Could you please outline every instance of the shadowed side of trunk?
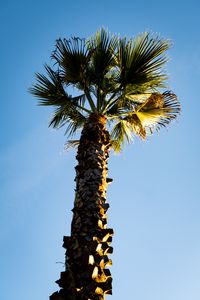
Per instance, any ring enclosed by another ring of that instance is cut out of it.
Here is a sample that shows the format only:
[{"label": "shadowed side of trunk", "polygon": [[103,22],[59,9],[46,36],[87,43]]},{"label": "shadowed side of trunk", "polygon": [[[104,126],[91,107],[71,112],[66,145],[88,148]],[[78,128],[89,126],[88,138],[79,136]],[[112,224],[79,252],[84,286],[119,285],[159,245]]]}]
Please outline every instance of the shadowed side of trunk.
[{"label": "shadowed side of trunk", "polygon": [[110,142],[109,134],[105,127],[106,123],[106,119],[100,115],[92,114],[84,127],[82,132],[77,155],[78,164],[76,167],[76,191],[71,229],[71,237],[64,237],[64,242],[63,246],[66,250],[66,268],[65,272],[61,272],[61,277],[57,282],[61,289],[57,292],[50,296],[50,300],[105,300],[105,294],[112,294],[112,280],[110,271],[107,269],[113,262],[107,257],[112,251],[110,244],[112,240],[113,230],[107,228],[107,219],[106,212],[110,205],[106,203],[106,191],[108,183],[111,181],[107,176],[107,161],[109,156]]}]

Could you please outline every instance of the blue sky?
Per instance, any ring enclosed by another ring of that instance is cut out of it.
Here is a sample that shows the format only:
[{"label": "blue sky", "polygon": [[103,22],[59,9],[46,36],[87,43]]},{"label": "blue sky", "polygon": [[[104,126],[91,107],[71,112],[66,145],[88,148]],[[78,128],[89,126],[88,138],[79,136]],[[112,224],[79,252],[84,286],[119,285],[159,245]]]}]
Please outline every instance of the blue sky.
[{"label": "blue sky", "polygon": [[43,70],[43,64],[50,61],[50,55],[57,38],[74,36],[87,37],[103,25],[112,32],[130,37],[146,30],[159,33],[173,41],[173,48],[168,52],[171,59],[166,69],[170,75],[169,86],[178,96],[182,105],[182,115],[167,130],[163,130],[148,139],[146,143],[136,140],[119,155],[112,155],[109,162],[109,176],[115,179],[108,189],[108,201],[111,207],[109,214],[109,226],[115,229],[112,273],[114,278],[113,285],[113,296],[106,299],[169,300],[200,300],[200,250],[199,131],[200,36],[199,5],[198,0],[184,1],[170,0],[166,2],[156,1],[106,0],[98,1],[84,0],[70,1],[34,0],[18,1],[2,0],[0,5],[1,71],[1,104],[0,189],[0,265],[1,299],[40,300],[48,299],[49,295],[58,288],[54,282],[63,270],[64,252],[62,248],[62,237],[69,234],[74,195],[75,151],[63,153],[63,145],[66,140],[62,131],[57,131],[47,128],[51,110],[36,106],[36,100],[26,91],[34,81],[34,72]]}]

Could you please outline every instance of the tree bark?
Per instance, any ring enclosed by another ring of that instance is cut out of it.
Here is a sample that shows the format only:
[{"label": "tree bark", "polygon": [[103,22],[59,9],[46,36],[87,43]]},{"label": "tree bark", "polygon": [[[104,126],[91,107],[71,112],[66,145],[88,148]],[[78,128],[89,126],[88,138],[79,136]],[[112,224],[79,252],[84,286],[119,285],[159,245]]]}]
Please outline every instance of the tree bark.
[{"label": "tree bark", "polygon": [[83,129],[80,140],[77,156],[78,164],[76,167],[76,191],[71,228],[71,236],[65,236],[63,246],[66,250],[66,267],[65,271],[61,273],[60,279],[56,281],[60,287],[60,291],[55,293],[50,296],[50,300],[105,300],[105,294],[112,294],[112,280],[110,271],[106,268],[113,263],[107,256],[114,250],[109,246],[112,240],[113,230],[107,228],[107,218],[106,213],[110,205],[106,201],[106,192],[108,183],[113,180],[107,178],[107,163],[109,155],[110,143],[109,133],[106,129],[106,121],[105,117],[97,114],[91,114]]}]

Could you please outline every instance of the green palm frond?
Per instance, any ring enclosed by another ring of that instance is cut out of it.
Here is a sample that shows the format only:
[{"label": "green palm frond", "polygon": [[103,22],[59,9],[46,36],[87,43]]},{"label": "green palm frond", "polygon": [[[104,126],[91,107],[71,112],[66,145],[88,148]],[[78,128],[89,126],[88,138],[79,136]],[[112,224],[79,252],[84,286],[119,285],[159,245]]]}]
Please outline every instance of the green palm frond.
[{"label": "green palm frond", "polygon": [[[117,68],[111,68],[111,70],[105,74],[105,75],[101,83],[102,90],[103,90],[105,95],[109,96],[113,96],[111,95],[116,92],[119,87],[118,78],[118,72]],[[106,97],[108,98],[110,97]]]},{"label": "green palm frond", "polygon": [[101,85],[102,80],[107,72],[114,66],[116,65],[115,51],[117,46],[118,38],[115,36],[111,36],[108,31],[104,29],[100,29],[100,30],[96,32],[95,36],[91,37],[87,40],[86,44],[91,54],[90,68],[90,72],[92,76],[93,82]]},{"label": "green palm frond", "polygon": [[67,94],[63,86],[63,83],[59,73],[52,70],[49,66],[45,65],[46,73],[47,71],[47,76],[37,73],[36,75],[37,83],[30,88],[30,92],[39,99],[39,105],[48,106],[52,106],[56,107],[56,108],[50,121],[49,126],[53,126],[54,128],[58,128],[63,126],[70,120],[76,123],[76,127],[80,127],[85,120],[85,118],[81,111],[88,113],[90,113],[90,111],[84,108],[85,98],[86,98],[85,93],[75,97],[73,97]]},{"label": "green palm frond", "polygon": [[52,106],[60,105],[66,101],[67,101],[68,97],[68,96],[64,89],[63,84],[60,78],[59,73],[54,71],[47,65],[45,65],[45,69],[47,73],[47,75],[39,74],[41,73],[36,73],[36,79],[37,83],[33,84],[33,85],[29,90],[31,94],[32,94],[39,99],[39,105],[54,105]]},{"label": "green palm frond", "polygon": [[73,38],[66,40],[68,39],[58,39],[56,43],[56,50],[52,53],[52,57],[56,62],[61,70],[61,73],[65,82],[69,82],[71,84],[79,84],[79,89],[81,85],[82,89],[84,89],[86,77],[85,79],[85,72],[88,62],[89,58],[88,57],[88,51],[86,47],[85,46],[85,39],[82,39],[74,37]]},{"label": "green palm frond", "polygon": [[71,105],[77,106],[85,111],[87,111],[84,107],[84,106],[86,99],[86,95],[83,93],[77,96],[73,97],[67,94],[67,93],[64,88],[64,83],[63,83],[59,73],[54,71],[47,65],[45,65],[45,69],[47,73],[47,75],[39,74],[41,73],[36,73],[36,77],[37,83],[33,84],[33,85],[29,90],[31,94],[32,94],[39,99],[39,100],[38,104],[44,106],[56,106],[58,107],[64,105],[66,111],[68,105],[69,106],[73,106]]},{"label": "green palm frond", "polygon": [[88,118],[83,115],[77,110],[75,111],[71,111],[68,115],[68,125],[64,133],[68,135],[68,137],[73,136],[76,132],[77,130],[82,129],[87,120],[87,119]]},{"label": "green palm frond", "polygon": [[81,107],[84,108],[85,106],[86,100],[87,98],[85,94],[83,94],[85,93],[81,94],[77,96],[73,97],[73,102],[75,105],[79,105],[80,107],[81,109]]},{"label": "green palm frond", "polygon": [[167,78],[166,74],[162,73],[162,67],[167,61],[165,53],[170,47],[170,43],[168,40],[164,40],[158,37],[153,37],[148,33],[144,33],[133,40],[126,41],[126,39],[120,40],[118,56],[118,60],[120,71],[119,79],[122,85],[123,86],[132,85],[132,89],[135,93],[138,92],[143,92],[149,89],[160,87],[164,87],[164,83]]},{"label": "green palm frond", "polygon": [[54,128],[58,128],[62,127],[67,124],[68,125],[66,129],[65,134],[72,135],[80,128],[83,127],[84,124],[87,119],[74,105],[65,105],[67,106],[62,105],[54,111],[53,116],[49,124],[49,126],[53,126]]}]

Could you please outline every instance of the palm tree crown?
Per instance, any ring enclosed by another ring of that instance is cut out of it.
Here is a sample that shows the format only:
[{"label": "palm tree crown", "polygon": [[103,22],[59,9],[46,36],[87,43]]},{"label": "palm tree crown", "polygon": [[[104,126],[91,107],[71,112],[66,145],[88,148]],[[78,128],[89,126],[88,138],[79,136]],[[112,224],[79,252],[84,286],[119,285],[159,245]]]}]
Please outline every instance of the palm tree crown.
[{"label": "palm tree crown", "polygon": [[[126,141],[130,142],[133,136],[135,135],[145,139],[148,134],[170,123],[171,119],[175,119],[180,110],[180,106],[176,96],[173,92],[169,91],[161,92],[165,86],[167,77],[163,69],[163,67],[167,61],[166,52],[170,46],[170,42],[159,37],[146,32],[140,35],[136,38],[127,39],[111,34],[104,29],[100,29],[95,35],[87,39],[82,39],[75,37],[68,39],[58,39],[56,42],[55,50],[52,54],[52,58],[55,63],[56,69],[52,69],[49,65],[45,65],[46,75],[36,73],[36,82],[30,90],[33,95],[40,99],[38,104],[46,106],[53,106],[55,110],[49,125],[58,128],[67,124],[66,133],[72,135],[79,129],[83,127],[88,118],[92,114],[104,115],[108,121],[113,148],[117,151],[121,150],[121,145]],[[74,88],[75,96],[71,96],[68,92],[71,86]]]}]

